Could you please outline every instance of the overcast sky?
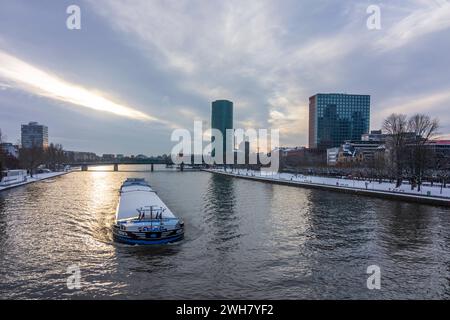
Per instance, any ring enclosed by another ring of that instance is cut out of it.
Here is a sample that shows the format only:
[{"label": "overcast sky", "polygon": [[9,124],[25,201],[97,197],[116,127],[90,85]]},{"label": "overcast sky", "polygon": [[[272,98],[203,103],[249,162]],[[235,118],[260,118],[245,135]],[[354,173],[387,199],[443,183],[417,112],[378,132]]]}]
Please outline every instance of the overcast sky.
[{"label": "overcast sky", "polygon": [[[372,95],[371,129],[378,129],[384,117],[393,112],[407,113],[421,112],[440,118],[443,134],[450,134],[450,1],[440,0],[329,1],[311,0],[236,1],[196,0],[159,1],[155,0],[87,0],[83,1],[41,0],[0,0],[0,128],[12,143],[20,138],[20,124],[35,120],[48,125],[50,142],[63,143],[65,149],[102,153],[153,154],[169,153],[175,143],[170,141],[170,133],[176,128],[193,129],[193,120],[202,120],[209,126],[211,100],[228,99],[234,102],[234,128],[280,128],[282,145],[299,146],[307,144],[308,97],[319,92],[343,92]],[[81,9],[81,30],[69,30],[66,26],[66,7],[76,3]],[[369,30],[365,24],[369,15],[366,11],[371,3],[381,7],[381,30]]]}]

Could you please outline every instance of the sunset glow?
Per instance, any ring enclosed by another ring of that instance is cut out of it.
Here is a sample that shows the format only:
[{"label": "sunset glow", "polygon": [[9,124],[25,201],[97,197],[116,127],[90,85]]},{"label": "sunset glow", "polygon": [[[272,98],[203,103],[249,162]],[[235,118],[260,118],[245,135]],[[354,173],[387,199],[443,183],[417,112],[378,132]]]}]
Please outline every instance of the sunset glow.
[{"label": "sunset glow", "polygon": [[127,106],[112,101],[79,85],[68,82],[56,76],[46,72],[4,52],[0,51],[0,77],[7,81],[11,82],[16,86],[34,94],[69,103],[79,106],[105,112],[112,113],[119,116],[140,120],[149,121],[158,121],[158,119],[147,114]]}]

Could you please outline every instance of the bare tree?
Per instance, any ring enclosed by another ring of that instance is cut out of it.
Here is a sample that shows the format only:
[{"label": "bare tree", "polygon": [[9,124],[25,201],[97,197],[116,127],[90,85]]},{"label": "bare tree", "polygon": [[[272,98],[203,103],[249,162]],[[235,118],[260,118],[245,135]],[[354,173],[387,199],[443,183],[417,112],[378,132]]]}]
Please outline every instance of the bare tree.
[{"label": "bare tree", "polygon": [[389,150],[390,155],[391,175],[395,176],[396,182],[396,188],[400,187],[402,183],[405,164],[405,147],[407,138],[408,126],[407,116],[403,114],[396,114],[394,113],[385,119],[383,125],[383,131],[390,136],[387,141],[387,146]]},{"label": "bare tree", "polygon": [[408,120],[408,131],[414,133],[415,137],[408,146],[410,150],[409,155],[410,155],[409,164],[410,170],[413,180],[417,183],[418,191],[420,191],[425,171],[429,166],[431,161],[435,158],[429,147],[427,145],[430,140],[437,135],[439,128],[439,121],[436,119],[431,119],[428,115],[420,114],[415,114]]},{"label": "bare tree", "polygon": [[19,151],[19,160],[21,164],[22,167],[28,170],[31,176],[33,176],[33,173],[38,166],[43,163],[44,157],[44,151],[42,147],[33,145],[31,148],[21,148]]},{"label": "bare tree", "polygon": [[422,114],[416,114],[409,118],[408,125],[408,130],[415,133],[417,137],[421,137],[425,142],[435,137],[438,133],[439,127],[440,127],[438,119],[431,119],[428,115]]},{"label": "bare tree", "polygon": [[46,167],[51,169],[54,170],[56,166],[57,162],[57,151],[55,146],[53,143],[49,143],[51,144],[45,149],[44,156],[44,161],[46,165]]},{"label": "bare tree", "polygon": [[436,172],[436,176],[439,180],[441,184],[441,193],[442,195],[443,188],[447,188],[447,184],[450,174],[450,157],[444,153],[440,152],[436,152],[434,155],[435,159],[435,163],[434,170]]},{"label": "bare tree", "polygon": [[373,160],[374,176],[374,178],[378,179],[378,183],[382,183],[383,179],[386,175],[386,161],[384,157],[385,150],[383,148],[382,151],[375,152]]},{"label": "bare tree", "polygon": [[56,170],[58,166],[59,166],[64,163],[66,159],[63,148],[61,144],[55,144],[51,143],[45,150],[44,155],[44,161],[47,167],[53,170]]}]

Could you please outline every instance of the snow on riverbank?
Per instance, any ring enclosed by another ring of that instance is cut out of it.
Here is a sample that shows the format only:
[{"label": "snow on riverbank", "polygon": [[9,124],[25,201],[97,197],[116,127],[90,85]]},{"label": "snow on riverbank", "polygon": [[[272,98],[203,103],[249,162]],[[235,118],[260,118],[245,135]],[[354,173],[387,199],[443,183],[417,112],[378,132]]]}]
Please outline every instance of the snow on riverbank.
[{"label": "snow on riverbank", "polygon": [[380,192],[391,194],[407,195],[421,197],[450,198],[450,188],[441,188],[440,184],[433,187],[429,186],[422,186],[421,191],[411,190],[411,185],[403,185],[399,188],[395,188],[395,184],[385,182],[357,180],[324,177],[299,175],[287,173],[281,173],[261,171],[255,171],[243,169],[212,169],[207,171],[230,174],[229,175],[239,176],[258,179],[271,180],[295,184],[299,184],[325,186],[336,188]]},{"label": "snow on riverbank", "polygon": [[63,172],[54,172],[46,173],[34,174],[33,177],[27,176],[26,181],[21,182],[4,186],[0,186],[0,191],[1,191],[24,185],[31,183],[48,179],[55,177],[57,177],[68,173],[71,171],[65,171]]}]

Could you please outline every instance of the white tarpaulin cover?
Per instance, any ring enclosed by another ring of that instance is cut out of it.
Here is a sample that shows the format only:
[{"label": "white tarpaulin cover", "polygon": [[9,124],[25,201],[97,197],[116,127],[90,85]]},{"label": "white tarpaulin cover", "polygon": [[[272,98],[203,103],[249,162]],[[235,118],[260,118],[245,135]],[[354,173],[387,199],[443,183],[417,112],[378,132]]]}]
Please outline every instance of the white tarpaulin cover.
[{"label": "white tarpaulin cover", "polygon": [[132,218],[138,218],[139,214],[137,210],[145,207],[153,206],[155,209],[160,207],[164,209],[162,216],[162,218],[175,218],[175,216],[152,189],[150,186],[140,185],[130,185],[122,187],[118,206],[117,205],[116,220],[120,220]]}]

